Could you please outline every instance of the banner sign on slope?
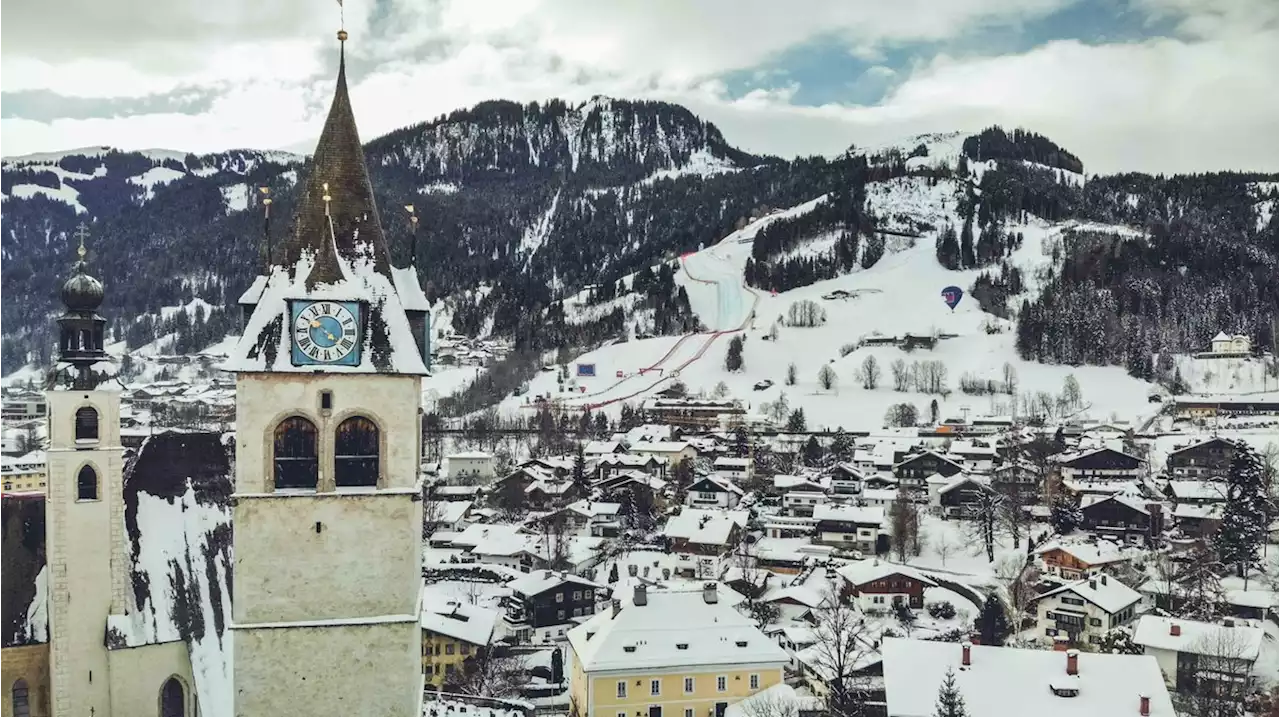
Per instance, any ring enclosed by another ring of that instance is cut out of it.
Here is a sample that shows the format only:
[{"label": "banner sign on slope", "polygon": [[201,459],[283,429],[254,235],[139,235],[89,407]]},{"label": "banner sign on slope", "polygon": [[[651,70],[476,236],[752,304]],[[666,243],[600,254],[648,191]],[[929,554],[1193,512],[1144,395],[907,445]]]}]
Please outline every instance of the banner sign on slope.
[{"label": "banner sign on slope", "polygon": [[596,364],[592,363],[580,363],[576,365],[576,375],[579,377],[596,377]]}]

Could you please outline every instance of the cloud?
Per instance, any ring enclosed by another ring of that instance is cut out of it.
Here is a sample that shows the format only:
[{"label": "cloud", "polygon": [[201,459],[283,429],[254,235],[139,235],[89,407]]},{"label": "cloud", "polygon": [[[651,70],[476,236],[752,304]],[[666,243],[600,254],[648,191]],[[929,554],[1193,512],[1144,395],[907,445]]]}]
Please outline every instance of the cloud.
[{"label": "cloud", "polygon": [[[1020,23],[1049,15],[1069,0],[834,1],[684,0],[489,0],[394,0],[360,7],[348,0],[349,58],[353,98],[364,139],[488,99],[583,101],[594,94],[661,99],[682,103],[721,126],[728,140],[749,151],[784,155],[827,153],[917,132],[978,128],[995,123],[1037,130],[1081,155],[1089,171],[1183,171],[1234,168],[1277,169],[1277,37],[1274,4],[1259,0],[1133,0],[1153,20],[1176,20],[1177,36],[1109,45],[1060,40],[1011,56],[936,56],[903,68],[885,65],[886,48],[919,47],[998,27],[1015,33]],[[186,24],[159,41],[169,23],[204,21],[226,8],[182,0],[135,28],[121,28],[120,43],[91,43],[61,56],[23,44],[2,46],[6,113],[0,123],[6,154],[97,144],[210,151],[237,146],[278,147],[310,143],[317,136],[331,92],[337,52],[330,35],[335,17],[316,10],[314,0],[282,0],[279,10],[232,2],[226,19],[202,34]],[[875,65],[851,81],[849,101],[815,106],[798,104],[797,86],[776,63],[786,51],[810,42],[834,40]],[[165,111],[126,117],[58,117],[7,112],[12,90],[45,89],[64,96],[100,98],[136,97],[143,103],[167,93],[207,90],[213,98],[199,114]],[[731,94],[723,77],[743,69],[757,84]],[[856,105],[859,90],[876,99],[871,106]],[[87,31],[74,22],[70,37],[83,38]],[[163,60],[136,58],[155,49]],[[7,12],[7,31],[21,29]]]}]

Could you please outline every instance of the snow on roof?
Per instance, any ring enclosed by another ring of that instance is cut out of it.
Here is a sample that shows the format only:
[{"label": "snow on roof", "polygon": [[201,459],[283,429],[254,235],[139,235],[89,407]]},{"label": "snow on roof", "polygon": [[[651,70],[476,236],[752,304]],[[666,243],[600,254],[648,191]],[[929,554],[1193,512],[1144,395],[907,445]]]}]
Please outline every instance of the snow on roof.
[{"label": "snow on roof", "polygon": [[695,480],[690,489],[701,491],[706,489],[697,487],[700,483],[710,483],[721,491],[739,495],[743,495],[743,490],[729,479],[714,475],[708,475]]},{"label": "snow on roof", "polygon": [[1125,456],[1134,460],[1141,464],[1147,462],[1140,457],[1134,456],[1116,448],[1108,446],[1104,446],[1095,448],[1071,452],[1065,452],[1054,457],[1059,463],[1066,464],[1093,455],[1104,452],[1110,452]]},{"label": "snow on roof", "polygon": [[1232,339],[1232,337],[1224,332],[1219,332],[1211,341],[1228,341]]},{"label": "snow on roof", "polygon": [[744,458],[723,456],[715,459],[713,463],[713,467],[741,468],[745,469],[750,463],[750,459]]},{"label": "snow on roof", "polygon": [[[1134,631],[1133,642],[1146,647],[1216,657],[1256,660],[1260,652],[1264,636],[1262,628],[1241,625],[1229,627],[1222,625],[1182,619],[1177,619],[1147,614],[1140,618]],[[1179,635],[1171,635],[1174,624],[1178,627]]]},{"label": "snow on roof", "polygon": [[937,582],[910,566],[892,564],[875,559],[869,559],[850,563],[837,570],[837,573],[847,580],[852,586],[860,586],[893,575],[900,575],[917,580],[927,586],[937,587]]},{"label": "snow on roof", "polygon": [[757,717],[761,715],[770,715],[770,717],[795,717],[802,711],[816,713],[821,711],[822,704],[815,696],[798,694],[796,689],[784,682],[780,682],[762,691],[756,693],[738,702],[730,704],[724,711],[724,717]]},{"label": "snow on roof", "polygon": [[513,591],[528,596],[534,596],[567,582],[578,585],[599,589],[605,587],[569,572],[545,570],[535,570],[516,579],[506,585]]},{"label": "snow on roof", "polygon": [[760,598],[764,602],[772,602],[790,599],[809,608],[817,608],[823,605],[823,597],[813,588],[803,585],[794,584],[784,587],[773,588]]},{"label": "snow on roof", "polygon": [[1065,593],[1071,593],[1095,605],[1109,613],[1116,613],[1141,599],[1141,595],[1135,590],[1117,579],[1103,575],[1066,584],[1060,587],[1041,594],[1035,600],[1040,600]]},{"label": "snow on roof", "polygon": [[775,487],[781,490],[790,490],[798,487],[811,486],[821,490],[823,486],[819,480],[811,477],[791,475],[778,474],[773,477],[773,483]]},{"label": "snow on roof", "polygon": [[1214,501],[1226,501],[1227,484],[1223,482],[1192,480],[1170,480],[1167,487],[1175,499]]},{"label": "snow on roof", "polygon": [[445,460],[477,460],[494,459],[494,454],[481,451],[471,451],[469,452],[464,452],[452,453],[445,456]]},{"label": "snow on roof", "polygon": [[472,506],[472,501],[428,501],[425,506],[428,515],[437,516],[437,522],[455,523],[463,519]]},{"label": "snow on roof", "polygon": [[1038,555],[1042,555],[1056,549],[1067,553],[1081,562],[1089,566],[1095,566],[1130,560],[1143,552],[1139,549],[1131,548],[1107,541],[1099,541],[1095,543],[1066,543],[1054,541],[1043,546],[1034,552]]},{"label": "snow on roof", "polygon": [[583,449],[584,454],[591,455],[598,455],[614,453],[619,451],[622,447],[621,441],[608,441],[594,440],[586,443]]},{"label": "snow on roof", "polygon": [[518,527],[504,524],[472,524],[467,527],[451,541],[455,547],[467,548],[479,555],[514,555],[526,548],[530,536],[519,532]]},{"label": "snow on roof", "polygon": [[[274,266],[242,335],[222,366],[223,370],[238,372],[277,372],[314,373],[319,367],[311,365],[294,365],[292,358],[293,321],[289,311],[288,299],[360,301],[367,303],[359,364],[351,366],[325,364],[323,371],[331,373],[393,373],[429,376],[408,321],[404,307],[391,280],[375,268],[376,262],[372,251],[352,261],[334,251],[341,278],[332,283],[318,283],[308,288],[307,280],[316,262],[315,256],[306,251],[293,267]],[[331,226],[327,240],[333,241]]]},{"label": "snow on roof", "polygon": [[674,453],[682,451],[691,445],[685,441],[644,441],[632,445],[630,449],[634,452],[645,453]]},{"label": "snow on roof", "polygon": [[813,517],[819,521],[834,521],[873,525],[881,525],[885,518],[885,511],[883,507],[875,506],[856,506],[829,504],[819,504],[814,507]]},{"label": "snow on roof", "polygon": [[1124,492],[1120,492],[1104,496],[1087,504],[1082,501],[1081,509],[1090,508],[1106,501],[1114,501],[1144,514],[1150,514],[1145,502],[1140,497]]},{"label": "snow on roof", "polygon": [[983,476],[976,476],[962,472],[950,478],[939,490],[939,494],[949,492],[967,483],[972,483],[984,488],[989,487],[989,480]]},{"label": "snow on roof", "polygon": [[651,455],[636,455],[621,453],[604,454],[598,461],[598,465],[638,466],[645,465],[657,460],[657,458]]},{"label": "snow on roof", "polygon": [[430,303],[422,290],[416,268],[412,266],[400,268],[391,267],[391,271],[395,289],[403,307],[407,311],[421,311],[425,312],[430,310]]},{"label": "snow on roof", "polygon": [[[1091,717],[1095,715],[1138,715],[1140,696],[1150,697],[1150,717],[1176,717],[1158,662],[1153,656],[1044,651],[980,645],[970,646],[971,666],[962,668],[962,644],[891,638],[882,644],[884,684],[888,713],[897,717],[933,717],[938,690],[950,667],[969,714],[996,717],[1030,715],[1037,717]],[[1079,675],[1071,678],[1066,674],[1068,654],[1076,654]],[[1074,697],[1057,696],[1050,686],[1079,690]]]},{"label": "snow on roof", "polygon": [[593,501],[589,499],[583,499],[570,504],[565,509],[587,517],[608,516],[614,516],[620,511],[621,503],[598,501]]},{"label": "snow on roof", "polygon": [[673,427],[666,424],[646,424],[634,428],[623,434],[623,440],[632,445],[639,442],[648,441],[665,441],[670,439],[673,434]]},{"label": "snow on roof", "polygon": [[613,610],[605,610],[567,633],[568,640],[586,672],[695,666],[699,668],[720,665],[767,665],[779,668],[789,660],[786,652],[757,628],[754,621],[722,602],[706,603],[702,590],[694,591],[650,591],[646,593],[646,604],[638,607],[630,594],[615,615]]},{"label": "snow on roof", "polygon": [[420,622],[422,629],[469,643],[482,646],[488,645],[493,633],[498,615],[496,611],[450,599],[442,599],[424,591],[424,598]]},{"label": "snow on roof", "polygon": [[1175,518],[1196,520],[1203,519],[1220,520],[1223,515],[1223,505],[1219,503],[1201,505],[1191,504],[1180,504],[1175,507],[1173,514]]},{"label": "snow on roof", "polygon": [[922,452],[912,454],[905,457],[900,461],[892,465],[896,468],[912,462],[930,455],[953,464],[959,469],[964,467],[954,459],[936,451],[930,449]]},{"label": "snow on roof", "polygon": [[663,531],[668,538],[683,539],[690,543],[709,545],[726,545],[735,526],[742,528],[748,524],[749,513],[744,511],[707,510],[690,508],[684,508],[680,514],[670,517]]}]

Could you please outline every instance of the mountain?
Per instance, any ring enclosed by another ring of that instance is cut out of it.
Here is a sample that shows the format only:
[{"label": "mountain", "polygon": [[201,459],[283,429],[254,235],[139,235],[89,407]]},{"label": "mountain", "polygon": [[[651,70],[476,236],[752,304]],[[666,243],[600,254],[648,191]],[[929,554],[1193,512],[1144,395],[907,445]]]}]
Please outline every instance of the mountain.
[{"label": "mountain", "polygon": [[[933,244],[935,261],[995,316],[1017,321],[1017,349],[1026,358],[1049,362],[1123,364],[1134,374],[1153,375],[1156,352],[1190,350],[1220,330],[1251,334],[1259,347],[1274,345],[1276,278],[1276,176],[1252,174],[1085,177],[1080,158],[1046,138],[1024,130],[926,135],[875,147],[853,147],[838,157],[783,160],[734,149],[716,127],[677,105],[596,97],[583,104],[488,102],[368,141],[366,155],[395,264],[414,254],[437,315],[463,334],[507,336],[527,350],[592,347],[619,337],[721,328],[720,317],[696,311],[690,296],[703,285],[689,282],[676,257],[707,247],[748,226],[759,225],[740,275],[751,288],[784,292],[868,270],[909,242]],[[192,353],[238,329],[236,299],[263,263],[261,186],[272,187],[272,240],[279,245],[291,216],[302,156],[249,150],[198,156],[166,151],[128,152],[97,149],[5,159],[2,169],[6,232],[1,240],[5,371],[49,357],[58,289],[70,266],[76,223],[90,220],[89,263],[109,283],[104,311],[129,350],[158,341],[171,353]],[[1055,250],[1031,276],[1010,261],[1037,220],[1061,228]],[[421,218],[415,250],[410,245],[407,203]],[[1109,227],[1105,240],[1089,233],[1097,224]]]}]

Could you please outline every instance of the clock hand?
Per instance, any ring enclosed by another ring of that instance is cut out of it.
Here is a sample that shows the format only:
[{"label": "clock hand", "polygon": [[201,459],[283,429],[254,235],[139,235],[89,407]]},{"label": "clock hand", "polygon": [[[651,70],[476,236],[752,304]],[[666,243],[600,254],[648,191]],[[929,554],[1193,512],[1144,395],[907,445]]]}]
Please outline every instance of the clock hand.
[{"label": "clock hand", "polygon": [[310,325],[313,328],[319,328],[321,327],[321,323],[319,321],[315,320],[311,320]]},{"label": "clock hand", "polygon": [[336,341],[337,340],[335,336],[333,334],[326,332],[326,337],[332,341]]}]

